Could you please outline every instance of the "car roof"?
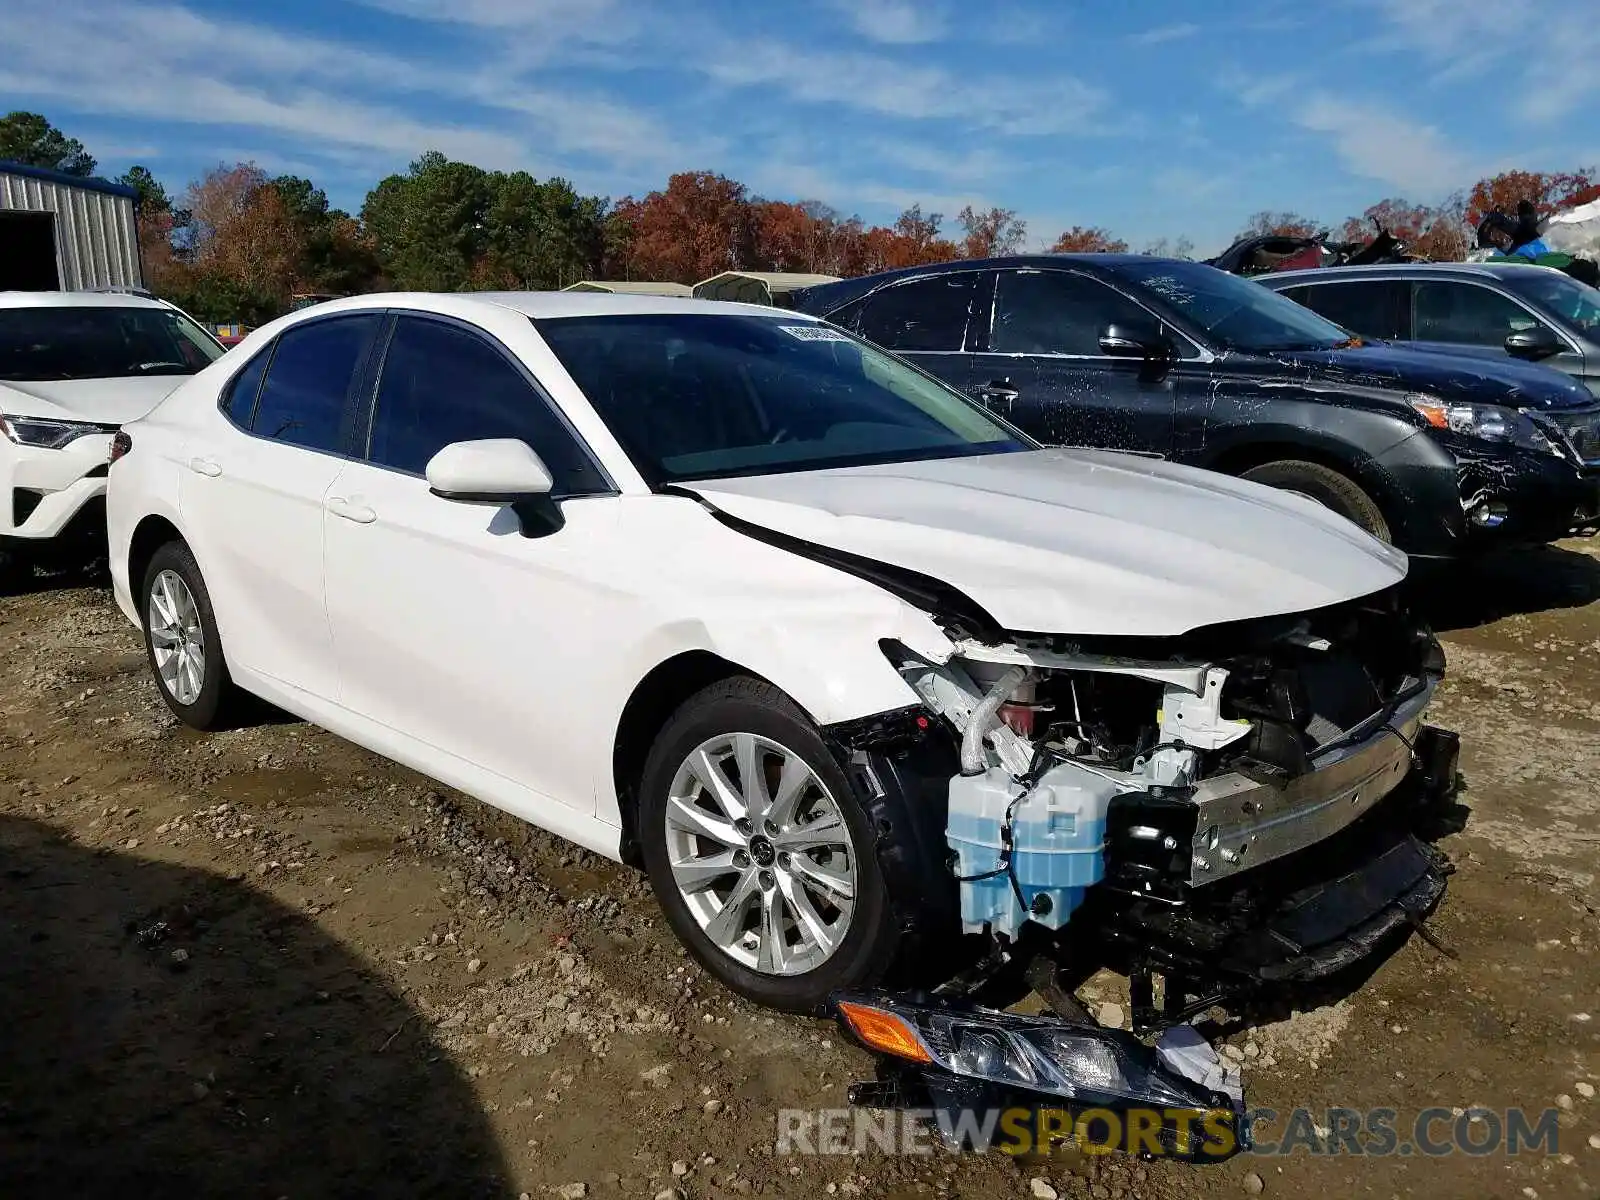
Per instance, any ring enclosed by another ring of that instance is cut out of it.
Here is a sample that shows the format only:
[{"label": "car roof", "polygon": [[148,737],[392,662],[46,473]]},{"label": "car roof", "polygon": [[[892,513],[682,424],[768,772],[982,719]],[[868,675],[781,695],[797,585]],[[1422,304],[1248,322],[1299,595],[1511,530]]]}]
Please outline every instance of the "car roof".
[{"label": "car roof", "polygon": [[1257,277],[1257,281],[1269,285],[1288,280],[1380,278],[1389,274],[1417,274],[1464,278],[1486,278],[1541,274],[1555,268],[1532,263],[1486,262],[1482,263],[1396,263],[1326,267],[1274,272],[1269,275]]},{"label": "car roof", "polygon": [[1081,253],[1042,253],[974,259],[957,259],[888,270],[864,276],[854,277],[801,290],[797,295],[799,310],[814,313],[831,312],[892,282],[927,275],[989,269],[1048,269],[1069,266],[1087,269],[1093,273],[1114,275],[1116,267],[1130,263],[1148,264],[1159,263],[1187,266],[1205,266],[1193,261],[1130,253],[1085,252]]},{"label": "car roof", "polygon": [[746,315],[810,321],[815,318],[772,306],[633,293],[531,291],[527,292],[473,292],[451,293],[406,292],[368,294],[326,301],[293,314],[300,319],[333,312],[392,307],[445,312],[444,304],[483,304],[509,309],[534,319],[588,316],[614,316],[661,314]]},{"label": "car roof", "polygon": [[0,290],[0,308],[83,307],[108,307],[170,309],[170,305],[163,301],[128,292],[10,291]]}]

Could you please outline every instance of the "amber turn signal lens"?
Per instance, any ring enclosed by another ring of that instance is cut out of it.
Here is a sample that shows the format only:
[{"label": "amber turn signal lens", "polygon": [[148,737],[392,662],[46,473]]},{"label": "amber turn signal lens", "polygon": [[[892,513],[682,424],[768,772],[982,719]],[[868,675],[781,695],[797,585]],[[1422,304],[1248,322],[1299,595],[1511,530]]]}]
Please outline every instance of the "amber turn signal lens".
[{"label": "amber turn signal lens", "polygon": [[1412,406],[1431,426],[1441,429],[1449,429],[1448,410],[1444,404],[1421,401],[1413,401]]},{"label": "amber turn signal lens", "polygon": [[839,1011],[855,1035],[868,1047],[881,1052],[920,1063],[932,1063],[931,1057],[908,1022],[902,1018],[886,1011],[854,1003],[841,1001],[838,1005]]}]

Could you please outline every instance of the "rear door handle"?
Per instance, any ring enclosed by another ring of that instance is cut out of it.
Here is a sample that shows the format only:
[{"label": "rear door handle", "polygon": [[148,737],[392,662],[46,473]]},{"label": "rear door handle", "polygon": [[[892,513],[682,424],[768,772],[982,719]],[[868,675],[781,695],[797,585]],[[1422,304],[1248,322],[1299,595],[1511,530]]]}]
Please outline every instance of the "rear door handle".
[{"label": "rear door handle", "polygon": [[1020,393],[1009,381],[1010,380],[993,380],[983,385],[979,390],[980,397],[986,402],[1008,402],[1016,400]]},{"label": "rear door handle", "polygon": [[223,473],[220,464],[211,458],[194,457],[189,460],[188,465],[190,470],[203,476],[214,478],[219,476]]},{"label": "rear door handle", "polygon": [[374,509],[363,504],[354,503],[344,497],[328,497],[325,506],[327,511],[340,518],[360,524],[369,524],[375,522],[377,515]]}]

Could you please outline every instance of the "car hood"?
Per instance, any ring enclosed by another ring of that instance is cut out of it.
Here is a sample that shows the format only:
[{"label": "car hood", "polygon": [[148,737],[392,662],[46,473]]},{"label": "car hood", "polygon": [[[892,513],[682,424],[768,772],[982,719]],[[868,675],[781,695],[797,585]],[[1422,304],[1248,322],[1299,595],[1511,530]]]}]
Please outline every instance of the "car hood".
[{"label": "car hood", "polygon": [[710,481],[683,485],[720,511],[767,530],[930,576],[964,593],[1011,631],[1083,635],[1169,636],[1217,623],[1310,610],[1375,592],[1399,582],[1406,574],[1406,556],[1307,499],[1214,473],[1111,452],[1045,450]]},{"label": "car hood", "polygon": [[156,376],[62,381],[0,381],[0,411],[11,415],[112,424],[121,424],[140,418],[191,376],[185,375]]},{"label": "car hood", "polygon": [[1495,358],[1444,354],[1379,342],[1337,350],[1284,352],[1271,357],[1323,381],[1432,393],[1443,399],[1555,410],[1592,406],[1595,397],[1569,375],[1545,365],[1521,362],[1503,354]]}]

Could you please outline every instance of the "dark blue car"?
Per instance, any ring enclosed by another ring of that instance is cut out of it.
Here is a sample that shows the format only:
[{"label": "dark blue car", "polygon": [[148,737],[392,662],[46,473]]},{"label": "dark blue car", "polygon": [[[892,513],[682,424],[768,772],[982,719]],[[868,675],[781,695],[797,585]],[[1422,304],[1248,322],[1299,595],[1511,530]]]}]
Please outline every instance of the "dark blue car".
[{"label": "dark blue car", "polygon": [[1568,374],[1508,358],[1454,357],[1365,340],[1256,283],[1201,264],[1138,255],[1035,255],[944,263],[822,285],[797,294],[795,306],[847,327],[961,389],[1046,444],[1107,448],[1162,457],[1242,476],[1310,496],[1416,556],[1452,557],[1512,541],[1546,541],[1600,527],[1600,401]]}]

